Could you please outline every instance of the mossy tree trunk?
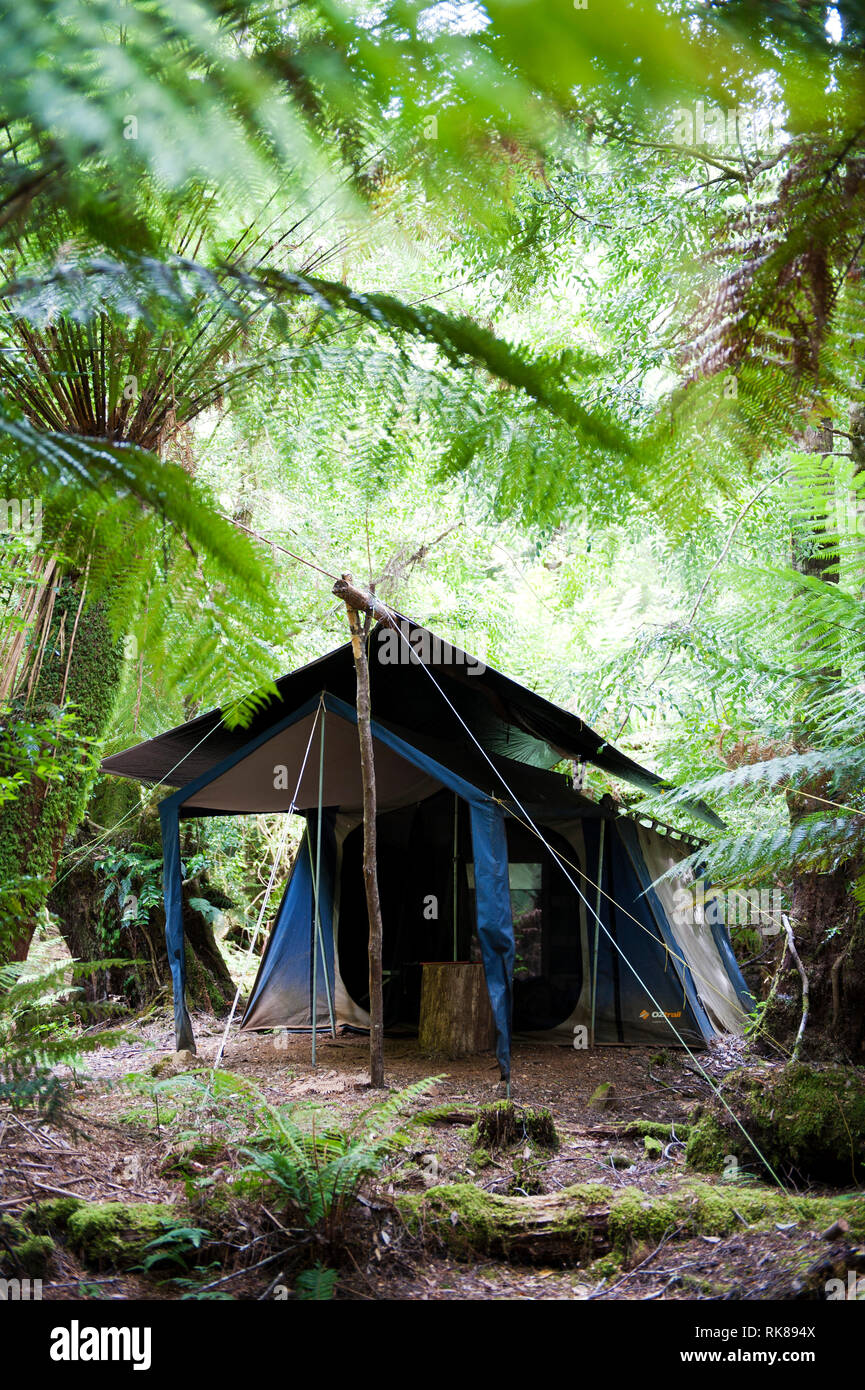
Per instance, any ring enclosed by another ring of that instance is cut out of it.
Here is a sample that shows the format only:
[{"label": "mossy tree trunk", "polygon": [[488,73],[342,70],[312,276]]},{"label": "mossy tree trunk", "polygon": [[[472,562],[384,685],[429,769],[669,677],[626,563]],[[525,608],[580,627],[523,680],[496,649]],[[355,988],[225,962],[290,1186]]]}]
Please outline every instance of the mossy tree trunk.
[{"label": "mossy tree trunk", "polygon": [[[96,769],[82,757],[81,764],[61,781],[49,782],[36,778],[0,811],[0,877],[7,884],[24,875],[40,880],[44,891],[17,924],[12,937],[0,941],[0,960],[26,960],[42,903],[47,903],[60,919],[60,929],[74,959],[86,962],[118,957],[131,964],[92,974],[84,989],[90,1002],[116,997],[127,1007],[138,1007],[163,994],[170,981],[161,908],[155,906],[139,920],[123,916],[117,894],[105,894],[111,883],[86,848],[101,836],[99,827],[90,826],[76,838],[96,777]],[[71,577],[59,583],[41,656],[32,654],[37,676],[27,696],[28,676],[18,682],[24,691],[13,699],[13,717],[39,719],[75,707],[77,731],[98,745],[106,734],[123,675],[122,647],[109,627],[102,603],[81,604],[81,590]],[[207,919],[188,902],[208,891],[196,883],[184,889],[184,922],[189,949],[188,972],[189,1003],[194,1007],[219,1009],[234,996],[234,986]],[[158,860],[162,855],[156,818],[148,825],[137,816],[122,841],[130,846],[136,834]]]},{"label": "mossy tree trunk", "polygon": [[[12,702],[12,717],[38,719],[75,707],[78,733],[98,741],[106,731],[121,680],[122,658],[120,647],[109,627],[101,603],[82,606],[78,586],[70,579],[64,579],[56,593],[44,648],[31,656],[39,670],[30,695],[16,695]],[[45,782],[35,777],[17,797],[0,808],[0,876],[6,884],[25,874],[43,881],[45,894],[56,879],[65,841],[81,821],[96,772],[83,758],[79,766],[61,781]],[[40,910],[37,902],[22,919],[11,940],[0,941],[0,959],[25,960]]]}]

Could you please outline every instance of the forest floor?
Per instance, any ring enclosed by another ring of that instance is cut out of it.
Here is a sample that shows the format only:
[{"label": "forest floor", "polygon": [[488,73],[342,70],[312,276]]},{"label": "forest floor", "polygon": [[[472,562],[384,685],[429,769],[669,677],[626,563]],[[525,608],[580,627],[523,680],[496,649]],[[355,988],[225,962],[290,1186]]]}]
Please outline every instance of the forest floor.
[{"label": "forest floor", "polygon": [[[559,1137],[559,1148],[544,1153],[532,1145],[480,1153],[472,1147],[471,1122],[499,1093],[497,1069],[491,1055],[438,1063],[420,1053],[416,1040],[392,1038],[386,1042],[387,1086],[399,1090],[437,1074],[439,1078],[425,1095],[411,1099],[411,1112],[430,1112],[356,1208],[334,1296],[347,1299],[750,1299],[792,1297],[795,1278],[826,1263],[827,1243],[819,1229],[797,1219],[752,1223],[737,1212],[736,1228],[719,1236],[666,1230],[660,1239],[636,1240],[611,1258],[574,1264],[555,1259],[518,1263],[482,1254],[457,1258],[437,1239],[408,1230],[395,1203],[443,1184],[470,1183],[486,1194],[554,1196],[576,1183],[602,1183],[612,1202],[626,1189],[645,1200],[688,1192],[695,1179],[729,1189],[722,1179],[691,1173],[675,1125],[685,1132],[691,1112],[712,1089],[693,1061],[681,1052],[631,1048],[578,1051],[566,1046],[516,1044],[513,1056],[513,1100],[519,1109],[549,1109]],[[345,1126],[379,1099],[367,1082],[368,1039],[351,1035],[319,1037],[317,1065],[312,1068],[309,1036],[231,1034],[215,1084],[209,1074],[223,1033],[212,1016],[195,1019],[200,1056],[184,1068],[165,1047],[168,1019],[164,1015],[125,1029],[117,1045],[89,1055],[84,1072],[68,1078],[64,1125],[37,1123],[32,1114],[0,1113],[0,1214],[19,1215],[29,1204],[72,1196],[92,1202],[169,1203],[188,1223],[208,1228],[212,1193],[243,1166],[242,1147],[250,1139],[250,1094],[272,1105],[319,1105],[327,1116]],[[170,1298],[222,1294],[245,1300],[289,1296],[293,1258],[279,1254],[280,1220],[264,1202],[241,1201],[231,1206],[232,1233],[222,1236],[218,1260],[190,1271],[129,1269],[116,1272],[58,1243],[43,1281],[43,1298]],[[727,1041],[700,1055],[699,1064],[716,1083],[741,1060],[742,1044]],[[642,1136],[623,1136],[620,1126],[629,1121],[657,1121],[673,1127],[660,1155],[647,1157]],[[603,1109],[589,1101],[604,1082],[612,1086]],[[205,1148],[178,1164],[193,1144]]]}]

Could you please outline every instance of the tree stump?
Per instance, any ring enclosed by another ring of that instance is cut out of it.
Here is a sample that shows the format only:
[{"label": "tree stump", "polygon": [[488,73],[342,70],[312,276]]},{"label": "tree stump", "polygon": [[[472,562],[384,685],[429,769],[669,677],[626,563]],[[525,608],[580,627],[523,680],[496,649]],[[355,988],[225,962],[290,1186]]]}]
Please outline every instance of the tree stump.
[{"label": "tree stump", "polygon": [[423,964],[419,1035],[421,1052],[456,1058],[495,1049],[495,1027],[482,964],[467,962],[427,963]]}]

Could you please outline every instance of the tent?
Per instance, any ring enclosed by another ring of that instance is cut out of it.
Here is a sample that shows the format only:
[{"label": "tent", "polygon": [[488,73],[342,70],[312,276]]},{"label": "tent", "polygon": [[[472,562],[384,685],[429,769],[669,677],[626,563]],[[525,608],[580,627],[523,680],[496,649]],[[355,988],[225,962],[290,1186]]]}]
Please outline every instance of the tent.
[{"label": "tent", "polygon": [[[547,1040],[587,1037],[592,1045],[659,1043],[703,1047],[718,1031],[739,1031],[753,1005],[722,923],[696,922],[676,911],[675,880],[657,881],[695,844],[651,821],[627,817],[609,797],[599,803],[573,789],[571,779],[552,769],[564,760],[593,764],[641,788],[657,790],[662,783],[578,718],[405,618],[397,631],[379,625],[370,637],[370,674],[378,808],[378,867],[383,916],[386,1027],[417,1027],[423,962],[449,960],[482,961],[496,1028],[498,1061],[508,1076],[512,1032]],[[368,1028],[368,926],[362,876],[362,800],[352,648],[347,644],[277,681],[276,691],[245,728],[230,728],[219,708],[104,761],[103,771],[178,789],[161,801],[167,941],[174,988],[177,1047],[195,1046],[186,1007],[179,822],[182,817],[296,811],[308,825],[284,892],[241,1024],[243,1029]],[[689,809],[702,820],[718,824],[712,812],[698,802]]]}]

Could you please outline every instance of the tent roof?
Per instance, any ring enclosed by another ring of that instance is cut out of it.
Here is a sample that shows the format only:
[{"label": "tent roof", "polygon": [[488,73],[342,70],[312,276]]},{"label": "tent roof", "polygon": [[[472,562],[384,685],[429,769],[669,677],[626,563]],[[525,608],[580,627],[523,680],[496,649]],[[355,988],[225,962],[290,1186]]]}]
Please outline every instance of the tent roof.
[{"label": "tent roof", "polygon": [[[582,759],[646,791],[659,791],[664,782],[614,747],[576,715],[562,709],[489,666],[474,663],[465,653],[405,618],[400,623],[411,644],[422,652],[426,671],[401,639],[380,626],[373,631],[370,656],[371,697],[374,718],[477,786],[503,797],[503,788],[459,720],[463,720],[488,756],[512,767],[505,777],[513,787],[514,764],[526,764],[517,794],[525,803],[530,769],[548,769],[563,758]],[[102,761],[103,771],[152,784],[183,787],[211,771],[323,690],[354,706],[356,683],[350,642],[276,681],[277,690],[244,728],[228,728],[219,708]],[[306,720],[277,735],[248,759],[242,760],[221,805],[215,795],[200,798],[200,806],[234,811],[279,809],[266,803],[265,784],[273,785],[272,766],[284,762],[293,791],[309,733]],[[356,735],[351,750],[341,734],[326,763],[343,767],[341,779],[329,772],[334,784],[325,795],[326,805],[354,801]],[[400,801],[400,775],[416,783],[419,773],[394,754],[376,767],[390,790],[387,801]],[[297,805],[305,805],[306,782],[317,787],[317,737]],[[687,809],[715,826],[721,823],[705,806],[693,805]],[[428,795],[435,788],[418,784],[404,789],[409,800]],[[549,783],[543,793],[537,779],[535,788],[541,803],[551,795]],[[574,796],[562,777],[554,781]],[[431,675],[453,707],[444,700]],[[580,797],[587,808],[596,804]]]}]

